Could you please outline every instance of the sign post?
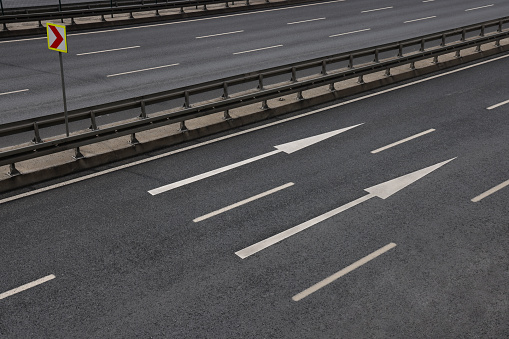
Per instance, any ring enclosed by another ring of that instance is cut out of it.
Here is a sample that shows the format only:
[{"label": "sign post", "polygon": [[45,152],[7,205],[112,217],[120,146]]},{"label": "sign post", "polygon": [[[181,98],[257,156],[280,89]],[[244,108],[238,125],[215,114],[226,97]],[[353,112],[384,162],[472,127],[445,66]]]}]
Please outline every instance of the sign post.
[{"label": "sign post", "polygon": [[62,89],[63,93],[64,113],[66,132],[66,136],[69,136],[68,114],[67,109],[66,97],[63,66],[62,53],[67,53],[67,46],[66,27],[63,25],[48,23],[47,26],[47,32],[48,48],[59,52],[59,56],[61,75]]}]

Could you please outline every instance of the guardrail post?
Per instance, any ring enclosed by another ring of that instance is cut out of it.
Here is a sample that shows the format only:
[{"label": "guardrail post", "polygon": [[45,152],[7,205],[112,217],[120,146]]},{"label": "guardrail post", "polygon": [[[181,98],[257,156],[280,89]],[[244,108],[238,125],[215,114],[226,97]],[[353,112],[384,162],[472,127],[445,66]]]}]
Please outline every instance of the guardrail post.
[{"label": "guardrail post", "polygon": [[9,169],[8,174],[10,177],[14,177],[22,174],[16,169],[16,168],[14,163],[13,163],[9,165]]},{"label": "guardrail post", "polygon": [[432,59],[432,64],[438,64],[438,56],[434,56],[433,61]]},{"label": "guardrail post", "polygon": [[33,127],[34,125],[34,133],[35,135],[33,140],[31,140],[35,143],[41,143],[42,141],[39,131],[38,124],[37,122],[34,122]]},{"label": "guardrail post", "polygon": [[135,133],[131,133],[133,134],[130,134],[130,138],[129,143],[130,144],[133,146],[138,145],[136,144],[140,144],[139,140],[136,138]]},{"label": "guardrail post", "polygon": [[411,70],[415,70],[415,62],[411,62],[410,64],[410,68]]},{"label": "guardrail post", "polygon": [[228,1],[225,1],[225,8],[229,8],[230,7]]},{"label": "guardrail post", "polygon": [[460,50],[458,50],[457,52],[456,50],[455,56],[456,58],[460,58],[461,57]]},{"label": "guardrail post", "polygon": [[9,31],[8,30],[6,23],[3,23],[3,29],[1,30],[5,31]]},{"label": "guardrail post", "polygon": [[375,63],[379,63],[379,51],[377,47],[375,50],[375,57],[374,61]]},{"label": "guardrail post", "polygon": [[363,79],[363,75],[360,75],[358,78],[358,83],[360,84],[364,84],[365,83]]},{"label": "guardrail post", "polygon": [[424,52],[425,48],[425,43],[424,39],[421,39],[420,46],[419,52],[420,50],[420,52]]},{"label": "guardrail post", "polygon": [[155,15],[156,16],[160,16],[159,11],[160,10],[156,10]]},{"label": "guardrail post", "polygon": [[39,20],[38,23],[38,27],[40,28],[44,27],[42,24],[41,20]]},{"label": "guardrail post", "polygon": [[481,48],[481,44],[479,44],[476,46],[476,50],[474,51],[478,52],[482,52]]},{"label": "guardrail post", "polygon": [[500,40],[496,40],[495,45],[495,47],[500,47]]},{"label": "guardrail post", "polygon": [[146,102],[142,100],[140,103],[141,109],[141,113],[139,117],[143,119],[147,118],[145,103]]},{"label": "guardrail post", "polygon": [[296,72],[296,68],[294,67],[293,66],[291,71],[292,73],[291,80],[292,82],[296,82],[297,80]]},{"label": "guardrail post", "polygon": [[353,68],[353,56],[351,53],[349,56],[349,60],[348,67],[349,69]]},{"label": "guardrail post", "polygon": [[403,49],[401,43],[399,43],[398,48],[398,55],[396,56],[400,57],[403,57]]},{"label": "guardrail post", "polygon": [[483,37],[485,36],[485,25],[482,25],[481,27],[480,36]]},{"label": "guardrail post", "polygon": [[329,91],[332,92],[336,91],[335,86],[333,81],[329,86]]},{"label": "guardrail post", "polygon": [[129,19],[134,19],[133,12],[130,12]]},{"label": "guardrail post", "polygon": [[182,6],[180,9],[180,13],[184,13],[184,10]]},{"label": "guardrail post", "polygon": [[246,6],[249,6],[250,5],[249,0],[246,0]]},{"label": "guardrail post", "polygon": [[446,39],[445,34],[442,34],[441,42],[440,46],[445,46],[446,44]]},{"label": "guardrail post", "polygon": [[83,154],[80,151],[79,147],[77,147],[74,149],[75,153],[73,157],[76,160],[83,159],[85,158]]},{"label": "guardrail post", "polygon": [[189,91],[185,91],[184,95],[185,97],[184,108],[189,108],[191,107],[190,104]]},{"label": "guardrail post", "polygon": [[72,17],[71,20],[71,25],[76,25],[76,23],[74,19],[74,17]]},{"label": "guardrail post", "polygon": [[[228,89],[228,85],[225,81],[223,84],[223,93],[222,98],[224,99],[228,99],[229,97]],[[228,120],[232,119],[229,113],[229,110],[225,110],[224,113],[223,118],[224,120]]]},{"label": "guardrail post", "polygon": [[390,77],[391,75],[390,71],[390,67],[389,66],[386,70],[384,75],[387,77]]},{"label": "guardrail post", "polygon": [[101,15],[101,20],[102,22],[106,22],[106,20],[104,16],[105,15]]},{"label": "guardrail post", "polygon": [[462,33],[461,41],[465,41],[466,39],[466,30],[467,29],[463,28]]},{"label": "guardrail post", "polygon": [[89,129],[94,130],[98,130],[97,124],[96,121],[95,113],[92,111],[90,111],[91,125],[89,128]]},{"label": "guardrail post", "polygon": [[204,4],[203,9],[205,11],[207,11],[207,7],[206,4]]},{"label": "guardrail post", "polygon": [[326,60],[324,60],[322,61],[322,65],[321,74],[323,75],[327,75],[326,66]]},{"label": "guardrail post", "polygon": [[[263,75],[261,74],[259,74],[258,81],[258,88],[260,91],[264,89],[263,80]],[[263,100],[262,102],[261,109],[264,110],[268,109],[269,108],[267,100]]]},{"label": "guardrail post", "polygon": [[502,23],[503,25],[502,21],[499,21],[497,32],[501,33],[502,31]]}]

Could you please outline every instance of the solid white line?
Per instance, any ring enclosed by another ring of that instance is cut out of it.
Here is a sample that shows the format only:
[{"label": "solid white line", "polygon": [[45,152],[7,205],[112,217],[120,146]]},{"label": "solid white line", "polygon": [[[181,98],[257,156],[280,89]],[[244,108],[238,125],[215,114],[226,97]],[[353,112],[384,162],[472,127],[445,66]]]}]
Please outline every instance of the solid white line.
[{"label": "solid white line", "polygon": [[429,17],[421,18],[412,20],[404,21],[404,23],[409,23],[419,21],[425,20],[433,18],[436,18],[436,16],[431,16]]},{"label": "solid white line", "polygon": [[269,49],[280,47],[284,46],[282,45],[277,45],[273,46],[267,47],[256,49],[240,52],[233,53],[233,55],[235,55],[247,53],[258,51]]},{"label": "solid white line", "polygon": [[377,11],[388,9],[392,9],[394,7],[392,6],[388,7],[387,7],[375,9],[369,10],[361,11],[361,13],[365,13]]},{"label": "solid white line", "polygon": [[21,286],[0,294],[0,300],[8,297],[13,295],[31,288],[44,283],[55,278],[55,275],[52,274],[27,284]]},{"label": "solid white line", "polygon": [[388,145],[377,149],[370,152],[374,154],[390,148],[408,141],[419,137],[424,135],[435,131],[435,129],[429,129],[429,130],[419,133],[409,137],[396,142],[392,143]]},{"label": "solid white line", "polygon": [[242,259],[244,259],[258,252],[294,235],[311,227],[344,211],[374,197],[371,193],[364,196],[330,211],[305,222],[279,233],[266,239],[245,248],[234,253]]},{"label": "solid white line", "polygon": [[489,110],[491,110],[495,108],[499,107],[508,103],[509,103],[509,100],[502,102],[498,104],[488,107],[486,108]]},{"label": "solid white line", "polygon": [[170,67],[179,65],[179,63],[177,63],[173,64],[167,65],[155,67],[144,69],[132,71],[115,74],[109,75],[106,76],[108,77],[112,77],[122,75],[135,73],[140,72],[157,69]]},{"label": "solid white line", "polygon": [[365,31],[369,31],[371,29],[369,28],[365,29],[363,29],[349,32],[337,34],[329,36],[330,37],[335,37],[349,34],[361,32]]},{"label": "solid white line", "polygon": [[24,90],[20,90],[8,92],[0,93],[0,95],[5,95],[17,93],[28,91],[30,90],[28,89],[22,89]]},{"label": "solid white line", "polygon": [[155,156],[118,166],[105,170],[48,186],[38,189],[2,199],[0,199],[0,204],[2,204],[44,192],[97,177],[149,162],[214,143],[232,138],[259,130],[274,126],[329,110],[335,108],[387,93],[435,79],[444,76],[479,66],[509,57],[509,55],[506,55],[477,63],[457,69],[432,76],[412,82],[370,94],[329,106],[318,109],[291,117],[252,128],[239,132],[216,138]]},{"label": "solid white line", "polygon": [[148,191],[151,195],[155,195],[195,182],[215,175],[244,165],[253,162],[276,154],[282,152],[279,150],[275,150],[249,159],[232,164],[227,166],[194,176],[183,180],[166,185]]},{"label": "solid white line", "polygon": [[215,34],[211,35],[203,36],[196,37],[196,39],[200,39],[205,38],[214,37],[233,34],[244,32],[244,30],[238,30],[240,31],[235,31],[223,33]]},{"label": "solid white line", "polygon": [[264,197],[294,185],[295,183],[291,182],[286,184],[267,191],[254,196],[236,203],[220,209],[197,218],[193,220],[196,223],[217,215],[248,203]]},{"label": "solid white line", "polygon": [[470,200],[473,202],[477,202],[490,195],[498,191],[507,186],[509,186],[509,180],[506,181],[481,194]]},{"label": "solid white line", "polygon": [[397,245],[394,243],[390,243],[365,257],[352,264],[318,283],[292,297],[292,300],[299,301],[320,289],[333,282],[339,278],[343,276],[365,264],[384,253],[395,247]]},{"label": "solid white line", "polygon": [[323,17],[321,18],[319,18],[307,20],[299,21],[295,22],[287,23],[287,25],[291,25],[295,24],[311,22],[313,21],[324,20],[327,18]]},{"label": "solid white line", "polygon": [[489,7],[494,6],[494,4],[490,4],[490,5],[483,6],[474,8],[467,9],[464,11],[468,11],[480,9]]},{"label": "solid white line", "polygon": [[138,48],[142,47],[140,46],[133,46],[129,47],[121,48],[106,50],[92,52],[88,52],[84,53],[76,54],[78,56],[94,54],[109,52],[123,50]]}]

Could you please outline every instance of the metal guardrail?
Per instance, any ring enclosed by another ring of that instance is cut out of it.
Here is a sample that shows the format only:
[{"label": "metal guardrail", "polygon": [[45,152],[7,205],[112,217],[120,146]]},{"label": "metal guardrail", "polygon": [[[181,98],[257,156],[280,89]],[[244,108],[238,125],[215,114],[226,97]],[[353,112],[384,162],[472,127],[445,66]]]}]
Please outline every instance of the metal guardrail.
[{"label": "metal guardrail", "polygon": [[[268,100],[296,93],[298,98],[302,99],[302,92],[311,89],[328,85],[331,91],[335,91],[334,84],[349,79],[358,78],[361,83],[365,75],[382,71],[390,77],[390,69],[401,65],[410,64],[410,68],[415,68],[415,62],[432,58],[434,62],[438,62],[438,56],[455,52],[458,58],[462,49],[476,47],[479,52],[482,44],[494,42],[496,46],[500,46],[500,41],[509,37],[509,16],[504,18],[388,44],[357,50],[249,73],[176,89],[71,111],[68,112],[69,122],[88,121],[91,125],[88,130],[73,133],[68,137],[62,136],[44,140],[40,136],[40,129],[55,126],[64,126],[64,114],[60,113],[11,123],[0,126],[0,138],[28,132],[33,135],[32,143],[0,152],[0,165],[10,165],[10,175],[17,174],[14,163],[70,149],[76,149],[76,153],[79,157],[79,147],[114,138],[131,135],[131,143],[137,143],[135,133],[179,122],[182,130],[186,130],[185,121],[223,111],[226,119],[230,118],[228,110],[256,103],[262,103],[262,108],[266,109]],[[139,113],[129,121],[123,121],[113,125],[98,126],[96,118],[103,115],[125,112],[134,109]],[[147,107],[160,103],[169,103],[176,100],[180,103],[171,112],[160,114],[147,114]],[[192,99],[206,93],[216,95],[215,99],[195,103]],[[232,88],[239,85],[252,85],[251,89],[233,92]],[[269,80],[277,79],[282,76],[287,76],[288,81],[269,84]],[[316,72],[303,78],[302,74],[311,70]]]}]

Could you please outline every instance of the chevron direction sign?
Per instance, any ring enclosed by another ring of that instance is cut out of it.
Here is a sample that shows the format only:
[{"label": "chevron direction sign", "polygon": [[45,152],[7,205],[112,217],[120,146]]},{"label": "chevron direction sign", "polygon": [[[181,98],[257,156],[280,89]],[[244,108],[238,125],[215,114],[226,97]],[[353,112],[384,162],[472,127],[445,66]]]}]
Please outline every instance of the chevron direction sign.
[{"label": "chevron direction sign", "polygon": [[51,23],[47,23],[47,32],[48,48],[57,51],[67,53],[67,45],[66,28],[64,25],[60,25]]}]

